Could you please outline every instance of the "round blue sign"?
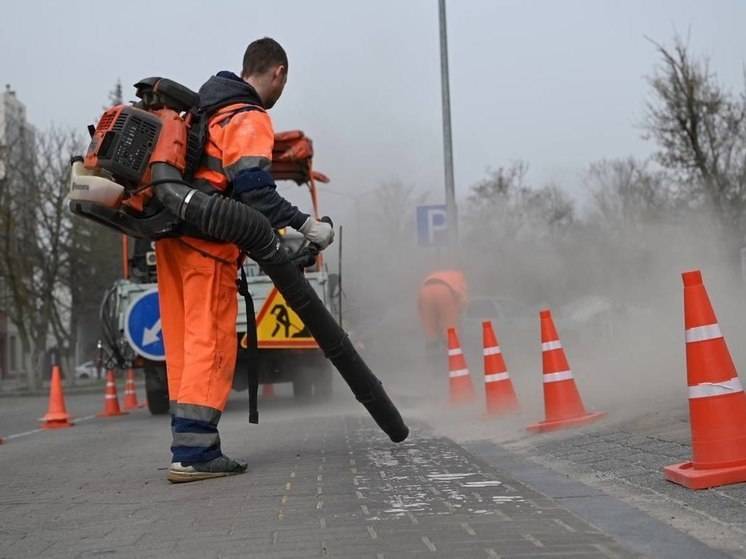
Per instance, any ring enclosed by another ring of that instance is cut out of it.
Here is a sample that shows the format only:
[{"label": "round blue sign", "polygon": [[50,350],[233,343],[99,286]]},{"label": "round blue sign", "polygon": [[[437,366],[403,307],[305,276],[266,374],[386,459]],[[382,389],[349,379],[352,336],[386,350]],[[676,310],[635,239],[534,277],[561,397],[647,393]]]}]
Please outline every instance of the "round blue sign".
[{"label": "round blue sign", "polygon": [[126,338],[136,353],[147,359],[155,361],[165,361],[165,353],[157,287],[137,295],[125,313],[124,332]]}]

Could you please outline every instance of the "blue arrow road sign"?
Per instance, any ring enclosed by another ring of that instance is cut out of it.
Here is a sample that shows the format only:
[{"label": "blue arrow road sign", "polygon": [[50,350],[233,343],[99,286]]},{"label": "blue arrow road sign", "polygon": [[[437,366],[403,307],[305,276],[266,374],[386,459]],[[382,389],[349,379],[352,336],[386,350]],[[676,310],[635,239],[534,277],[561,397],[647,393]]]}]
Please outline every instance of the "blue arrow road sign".
[{"label": "blue arrow road sign", "polygon": [[448,244],[448,234],[447,211],[445,205],[427,205],[417,207],[417,233],[418,245],[423,246],[443,246]]},{"label": "blue arrow road sign", "polygon": [[129,307],[125,315],[124,333],[126,338],[136,353],[147,359],[158,361],[165,361],[165,356],[157,287],[137,295]]}]

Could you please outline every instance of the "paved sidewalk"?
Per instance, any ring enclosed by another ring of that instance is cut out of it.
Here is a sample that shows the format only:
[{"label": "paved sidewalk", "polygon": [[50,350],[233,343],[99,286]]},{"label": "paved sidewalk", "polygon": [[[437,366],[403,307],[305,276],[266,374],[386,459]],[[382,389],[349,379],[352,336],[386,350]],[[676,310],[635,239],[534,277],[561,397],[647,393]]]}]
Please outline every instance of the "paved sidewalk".
[{"label": "paved sidewalk", "polygon": [[585,557],[616,558],[639,557],[546,497],[477,460],[459,446],[416,425],[411,440],[401,445],[390,444],[368,418],[360,416],[326,417],[302,416],[292,419],[269,410],[258,427],[247,426],[245,409],[226,413],[222,432],[229,452],[243,440],[248,451],[230,453],[250,460],[248,475],[174,486],[165,481],[169,421],[138,412],[119,419],[97,420],[62,431],[37,434],[0,447],[4,475],[0,495],[0,557],[151,557],[356,558],[441,557],[448,558],[507,557]]},{"label": "paved sidewalk", "polygon": [[746,484],[728,485],[708,490],[694,491],[667,481],[662,474],[663,467],[670,464],[690,460],[692,455],[687,410],[684,404],[675,407],[659,406],[662,410],[643,414],[634,419],[600,424],[586,430],[524,439],[505,445],[510,449],[592,486],[598,487],[626,500],[635,506],[712,546],[726,550],[734,556],[746,558]]}]

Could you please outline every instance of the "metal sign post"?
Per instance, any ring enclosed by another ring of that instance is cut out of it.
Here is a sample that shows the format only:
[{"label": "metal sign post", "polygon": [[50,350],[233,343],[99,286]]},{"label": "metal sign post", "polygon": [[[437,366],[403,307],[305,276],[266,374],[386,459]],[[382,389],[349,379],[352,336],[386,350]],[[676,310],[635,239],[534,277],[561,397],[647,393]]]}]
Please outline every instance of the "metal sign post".
[{"label": "metal sign post", "polygon": [[450,101],[447,34],[446,11],[445,0],[439,0],[440,57],[441,61],[442,118],[443,122],[443,140],[445,175],[445,197],[448,215],[449,229],[449,241],[452,246],[458,243],[458,217],[455,196],[455,187],[453,163],[452,137]]}]

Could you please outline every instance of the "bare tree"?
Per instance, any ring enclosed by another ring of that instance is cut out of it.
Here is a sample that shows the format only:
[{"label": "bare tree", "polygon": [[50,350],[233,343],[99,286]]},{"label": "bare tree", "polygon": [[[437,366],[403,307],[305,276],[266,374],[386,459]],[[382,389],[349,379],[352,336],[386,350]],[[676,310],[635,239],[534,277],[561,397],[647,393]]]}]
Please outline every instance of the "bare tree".
[{"label": "bare tree", "polygon": [[427,197],[427,193],[417,193],[414,185],[406,185],[398,180],[389,180],[381,184],[374,194],[375,204],[375,209],[373,213],[383,236],[383,240],[389,247],[391,243],[398,243],[413,238],[413,214],[417,205],[423,204]]},{"label": "bare tree", "polygon": [[7,172],[0,195],[0,228],[3,242],[0,248],[0,270],[6,286],[4,305],[19,334],[23,352],[31,355],[31,367],[27,370],[29,387],[38,385],[38,372],[49,337],[56,334],[61,338],[64,334],[64,311],[61,304],[64,298],[59,281],[64,265],[65,251],[60,249],[65,241],[66,222],[63,205],[67,184],[58,167],[50,166],[52,155],[69,141],[55,131],[45,135],[21,133],[8,147],[11,153],[6,159]]},{"label": "bare tree", "polygon": [[473,186],[468,201],[468,221],[470,225],[470,235],[472,239],[485,238],[497,238],[507,240],[544,238],[562,233],[575,222],[575,203],[565,192],[555,185],[548,185],[539,189],[535,189],[527,185],[525,178],[529,168],[525,162],[517,161],[506,167],[500,167],[487,178]]},{"label": "bare tree", "polygon": [[73,133],[52,129],[45,132],[21,136],[8,148],[12,154],[5,158],[7,170],[0,184],[0,275],[4,282],[2,305],[17,328],[23,353],[31,356],[31,365],[27,370],[27,385],[37,388],[45,353],[50,345],[57,346],[62,358],[69,357],[76,344],[80,323],[97,329],[96,311],[104,290],[115,279],[118,260],[118,236],[84,220],[73,219],[67,209],[66,196],[69,188],[70,156],[80,151],[81,142]]},{"label": "bare tree", "polygon": [[500,167],[483,180],[472,187],[471,192],[467,200],[467,208],[468,236],[474,241],[487,236],[500,236],[497,238],[515,238],[522,222],[514,216],[512,206],[515,199],[528,190],[525,184],[525,178],[528,171],[528,165],[522,161],[516,161],[505,167]]},{"label": "bare tree", "polygon": [[662,172],[651,170],[649,164],[630,157],[625,159],[602,160],[592,163],[586,173],[584,181],[591,195],[593,218],[603,222],[606,227],[619,228],[633,227],[659,218],[676,206],[676,193]]},{"label": "bare tree", "polygon": [[647,129],[650,137],[658,143],[657,161],[685,184],[693,201],[704,202],[712,208],[726,229],[735,227],[742,233],[744,229],[742,224],[746,200],[746,106],[743,94],[738,98],[723,89],[717,82],[706,59],[693,58],[683,40],[677,36],[671,49],[653,42],[661,58],[661,64],[649,79],[654,95],[648,105]]},{"label": "bare tree", "polygon": [[529,168],[527,163],[523,161],[516,161],[505,167],[500,167],[495,171],[491,172],[489,177],[481,181],[472,187],[468,202],[478,205],[486,204],[492,206],[500,206],[508,200],[517,192],[525,189],[525,178]]},{"label": "bare tree", "polygon": [[534,191],[530,190],[523,194],[520,203],[533,225],[543,225],[549,234],[553,235],[564,232],[575,223],[575,203],[564,190],[553,183]]},{"label": "bare tree", "polygon": [[121,235],[88,220],[75,216],[71,216],[70,243],[68,249],[68,264],[64,280],[70,295],[70,346],[72,351],[78,343],[83,353],[94,351],[96,339],[100,338],[99,307],[104,294],[121,274]]}]

